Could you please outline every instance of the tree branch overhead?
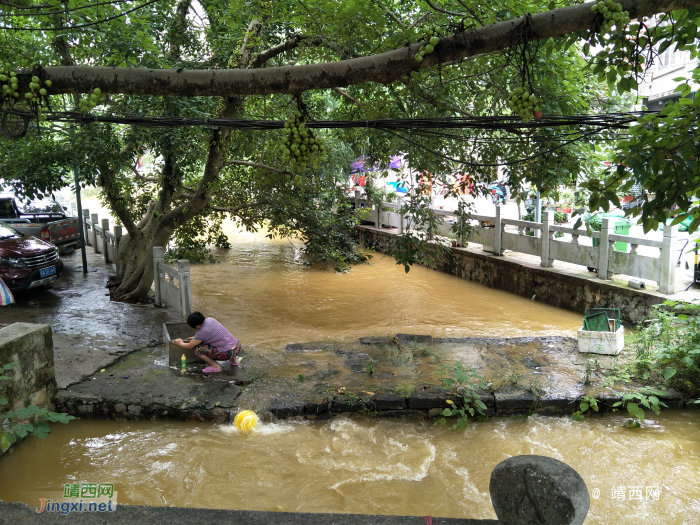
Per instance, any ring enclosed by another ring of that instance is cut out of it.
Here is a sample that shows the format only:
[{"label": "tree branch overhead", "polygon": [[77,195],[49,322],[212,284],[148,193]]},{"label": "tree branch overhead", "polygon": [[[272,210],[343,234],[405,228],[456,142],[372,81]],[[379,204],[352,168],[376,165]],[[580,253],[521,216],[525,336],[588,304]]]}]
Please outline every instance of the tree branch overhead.
[{"label": "tree branch overhead", "polygon": [[[43,68],[43,77],[53,82],[48,94],[73,93],[86,93],[98,85],[103,92],[136,95],[208,96],[239,96],[281,93],[298,93],[310,90],[335,88],[372,82],[388,84],[407,74],[417,70],[507,48],[513,44],[512,34],[523,22],[525,18],[517,18],[441,38],[434,51],[418,63],[414,58],[420,47],[419,43],[376,55],[332,62],[283,67],[238,69],[192,70],[118,68],[79,66],[57,66]],[[564,35],[590,29],[592,21],[590,3],[585,3],[531,15],[531,40],[537,40]],[[633,19],[658,13],[700,6],[700,0],[620,0]],[[32,72],[26,71],[19,74],[21,90],[27,88]]]}]

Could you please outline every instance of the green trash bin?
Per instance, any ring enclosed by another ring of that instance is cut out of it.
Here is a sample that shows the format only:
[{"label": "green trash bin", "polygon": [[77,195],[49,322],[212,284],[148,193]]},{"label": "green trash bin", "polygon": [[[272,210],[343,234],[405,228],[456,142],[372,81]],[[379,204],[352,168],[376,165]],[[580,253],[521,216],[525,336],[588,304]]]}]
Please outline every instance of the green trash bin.
[{"label": "green trash bin", "polygon": [[[614,212],[599,213],[595,215],[588,214],[584,217],[584,221],[590,226],[592,230],[600,232],[602,228],[602,219],[606,217],[611,218],[617,218],[614,225],[614,234],[623,235],[629,235],[631,223],[624,219],[624,212],[620,211],[612,211]],[[628,243],[622,242],[615,242],[614,246],[617,251],[623,252],[627,252],[629,248]],[[598,247],[600,243],[600,239],[593,237],[592,242],[593,247]]]},{"label": "green trash bin", "polygon": [[[678,228],[678,232],[687,232],[690,225],[693,221],[693,216],[689,216],[680,223],[677,224]],[[671,223],[674,219],[670,218],[666,220],[666,225],[670,225]],[[664,225],[662,224],[660,228],[662,230],[664,229]]]}]

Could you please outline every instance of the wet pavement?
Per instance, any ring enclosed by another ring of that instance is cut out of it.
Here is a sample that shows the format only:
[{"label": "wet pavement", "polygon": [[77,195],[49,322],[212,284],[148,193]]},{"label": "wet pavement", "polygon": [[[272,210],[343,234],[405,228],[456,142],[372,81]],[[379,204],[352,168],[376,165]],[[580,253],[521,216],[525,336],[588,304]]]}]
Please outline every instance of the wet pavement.
[{"label": "wet pavement", "polygon": [[108,277],[113,271],[112,266],[105,265],[102,256],[88,249],[88,274],[83,274],[80,252],[61,257],[64,263],[64,272],[48,289],[38,289],[15,295],[16,304],[3,308],[0,314],[0,323],[26,322],[52,325],[56,377],[59,388],[64,388],[115,362],[128,353],[147,346],[162,343],[162,323],[176,319],[171,311],[155,308],[151,305],[133,305],[111,302],[105,285]]}]

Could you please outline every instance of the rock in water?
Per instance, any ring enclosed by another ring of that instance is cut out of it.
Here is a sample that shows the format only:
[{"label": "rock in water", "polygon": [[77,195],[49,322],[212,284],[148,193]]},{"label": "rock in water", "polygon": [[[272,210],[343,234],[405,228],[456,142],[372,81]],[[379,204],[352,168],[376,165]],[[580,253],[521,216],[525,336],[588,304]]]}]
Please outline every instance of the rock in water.
[{"label": "rock in water", "polygon": [[584,481],[574,469],[564,463],[548,457],[531,455],[511,457],[497,465],[491,475],[489,488],[492,504],[499,520],[505,525],[545,524],[550,525],[579,525],[583,523],[590,505],[589,493]]}]

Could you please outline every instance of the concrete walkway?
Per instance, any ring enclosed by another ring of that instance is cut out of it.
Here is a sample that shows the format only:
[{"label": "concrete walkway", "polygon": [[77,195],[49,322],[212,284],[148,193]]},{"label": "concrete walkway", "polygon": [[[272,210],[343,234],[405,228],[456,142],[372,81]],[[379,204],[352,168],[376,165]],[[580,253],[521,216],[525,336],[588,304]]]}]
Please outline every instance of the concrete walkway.
[{"label": "concrete walkway", "polygon": [[150,305],[133,305],[111,302],[105,284],[113,269],[105,264],[103,257],[88,248],[88,273],[83,275],[80,251],[61,257],[64,263],[64,271],[60,278],[45,290],[36,289],[16,295],[16,304],[2,308],[2,323],[25,322],[51,325],[53,334],[56,376],[58,387],[63,388],[80,381],[137,349],[162,344],[162,322],[175,320],[172,311],[165,309],[157,309]]},{"label": "concrete walkway", "polygon": [[[24,503],[8,503],[0,500],[0,525],[38,524],[45,525],[61,524],[80,525],[131,525],[135,524],[150,525],[195,525],[221,523],[226,524],[259,525],[425,525],[426,521],[421,517],[369,515],[355,514],[330,514],[269,512],[166,507],[155,507],[119,505],[115,512],[86,512],[63,515],[56,513],[46,513],[38,514]],[[480,520],[444,518],[434,517],[431,522],[435,525],[497,525],[499,520]]]}]

